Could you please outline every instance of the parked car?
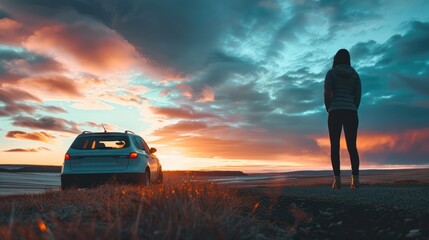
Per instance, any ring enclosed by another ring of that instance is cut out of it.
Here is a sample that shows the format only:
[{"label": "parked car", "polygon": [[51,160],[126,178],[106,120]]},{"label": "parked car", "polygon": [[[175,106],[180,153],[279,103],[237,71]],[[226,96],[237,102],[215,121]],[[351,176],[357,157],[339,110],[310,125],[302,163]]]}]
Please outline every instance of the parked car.
[{"label": "parked car", "polygon": [[122,183],[140,184],[147,186],[151,183],[162,183],[163,179],[162,167],[158,159],[155,155],[156,149],[149,147],[143,138],[130,131],[120,132],[94,132],[85,131],[77,136],[65,155],[61,175],[61,189],[68,189],[74,187],[78,188],[96,186],[111,181]]}]

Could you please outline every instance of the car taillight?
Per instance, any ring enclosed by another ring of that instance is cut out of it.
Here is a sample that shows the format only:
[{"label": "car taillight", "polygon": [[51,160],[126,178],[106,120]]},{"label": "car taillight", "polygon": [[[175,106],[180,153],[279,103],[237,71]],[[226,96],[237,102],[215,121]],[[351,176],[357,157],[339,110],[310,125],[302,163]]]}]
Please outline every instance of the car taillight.
[{"label": "car taillight", "polygon": [[138,157],[138,153],[136,152],[132,152],[129,154],[129,158],[137,158]]},{"label": "car taillight", "polygon": [[70,156],[68,153],[66,153],[64,159],[65,160],[70,160],[71,157]]}]

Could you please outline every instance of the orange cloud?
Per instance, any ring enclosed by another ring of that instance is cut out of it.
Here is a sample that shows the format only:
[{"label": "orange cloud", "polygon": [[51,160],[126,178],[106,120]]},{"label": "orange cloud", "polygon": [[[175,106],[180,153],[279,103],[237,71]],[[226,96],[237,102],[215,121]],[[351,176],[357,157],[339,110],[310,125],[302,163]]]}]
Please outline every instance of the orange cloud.
[{"label": "orange cloud", "polygon": [[22,27],[22,24],[19,23],[9,18],[1,18],[0,21],[0,30],[3,31],[7,31],[14,30],[18,29]]},{"label": "orange cloud", "polygon": [[269,160],[278,159],[286,160],[284,156],[310,156],[321,155],[317,145],[312,139],[300,138],[291,134],[279,133],[271,133],[262,129],[249,129],[232,127],[224,125],[211,126],[201,122],[186,121],[175,124],[169,125],[155,131],[153,135],[160,137],[158,140],[153,141],[153,143],[162,145],[166,148],[176,149],[180,149],[186,156],[198,158],[214,158],[237,159],[253,159],[258,160],[271,159]]},{"label": "orange cloud", "polygon": [[24,46],[30,50],[42,54],[47,54],[52,56],[58,61],[69,67],[89,72],[101,73],[102,74],[132,69],[138,64],[138,55],[133,46],[131,45],[114,31],[96,22],[80,21],[71,24],[60,24],[44,27],[36,31],[24,42]]},{"label": "orange cloud", "polygon": [[195,131],[203,129],[208,127],[207,124],[201,122],[183,121],[176,124],[170,125],[169,125],[156,131],[155,134],[159,136],[168,137],[173,137],[176,135],[181,135],[177,133],[180,133],[185,134],[189,133],[193,133]]},{"label": "orange cloud", "polygon": [[5,17],[7,18],[1,18],[0,21],[0,43],[3,44],[19,45],[20,43],[29,33],[26,29],[24,29],[22,24],[12,19]]},{"label": "orange cloud", "polygon": [[[407,131],[400,133],[363,133],[358,135],[357,143],[359,151],[363,153],[382,153],[387,151],[390,152],[404,153],[417,151],[423,153],[429,153],[429,148],[426,146],[429,141],[429,128],[425,129],[416,129]],[[325,136],[323,137],[317,137],[315,138],[319,146],[323,148],[330,148],[329,136]],[[347,150],[346,143],[344,137],[342,137],[340,145],[342,150]]]},{"label": "orange cloud", "polygon": [[71,79],[61,75],[51,75],[49,76],[38,76],[27,78],[22,79],[18,81],[19,86],[27,88],[36,89],[36,91],[47,93],[50,95],[55,95],[76,97],[83,96],[79,89],[77,82]]},{"label": "orange cloud", "polygon": [[38,141],[45,142],[47,143],[52,142],[53,139],[55,139],[55,136],[45,132],[32,132],[14,131],[9,131],[6,135],[6,137],[11,138],[22,139]]},{"label": "orange cloud", "polygon": [[41,99],[40,99],[29,93],[25,91],[16,88],[10,87],[4,87],[3,85],[0,89],[0,101],[1,101],[5,103],[12,103],[18,101],[24,101],[22,100],[30,101],[41,102]]}]

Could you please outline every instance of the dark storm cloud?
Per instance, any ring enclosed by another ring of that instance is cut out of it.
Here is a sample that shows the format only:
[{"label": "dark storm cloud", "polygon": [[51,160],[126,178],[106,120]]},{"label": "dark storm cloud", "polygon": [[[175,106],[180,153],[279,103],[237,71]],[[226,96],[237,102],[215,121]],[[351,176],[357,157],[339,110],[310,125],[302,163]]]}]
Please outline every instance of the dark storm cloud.
[{"label": "dark storm cloud", "polygon": [[382,131],[403,131],[410,128],[422,128],[426,127],[429,120],[429,102],[427,98],[429,94],[429,67],[426,62],[429,57],[429,48],[426,42],[429,42],[429,23],[421,22],[411,22],[408,26],[407,31],[403,34],[394,35],[384,43],[378,43],[371,41],[357,44],[351,48],[351,54],[357,65],[365,64],[372,61],[374,65],[360,68],[359,71],[361,75],[363,90],[368,95],[363,98],[363,103],[362,110],[366,113],[364,122],[364,126],[369,130]]},{"label": "dark storm cloud", "polygon": [[[375,14],[373,10],[380,6],[380,1],[367,0],[361,1],[344,1],[326,0],[316,1],[307,0],[303,1],[295,1],[288,10],[288,16],[272,39],[268,52],[270,56],[275,57],[283,50],[286,45],[292,41],[297,41],[301,35],[313,35],[313,42],[326,41],[335,38],[338,32],[345,31],[355,25],[361,24],[374,19],[382,17]],[[323,18],[327,20],[328,28],[328,33],[320,39],[314,35],[315,34],[308,29],[315,26],[317,21],[323,21],[319,17]]]},{"label": "dark storm cloud", "polygon": [[[225,94],[226,98],[225,104],[230,103],[235,109],[234,113],[241,114],[248,124],[254,127],[262,127],[270,131],[275,132],[281,131],[295,133],[320,133],[324,127],[326,114],[322,108],[323,104],[322,94],[323,82],[319,82],[324,76],[320,73],[311,73],[308,68],[301,68],[296,70],[287,72],[281,76],[270,81],[263,88],[254,83],[249,84],[238,87],[228,86],[228,89],[223,89],[219,95]],[[308,138],[303,135],[302,138]]]},{"label": "dark storm cloud", "polygon": [[381,15],[375,14],[373,10],[378,8],[382,5],[380,0],[365,0],[357,1],[349,0],[345,1],[327,0],[322,0],[320,1],[304,1],[307,3],[311,3],[314,9],[322,9],[327,12],[329,12],[330,18],[332,22],[332,27],[340,25],[340,29],[346,25],[352,24],[358,22],[366,21],[367,20],[381,17]]},{"label": "dark storm cloud", "polygon": [[12,125],[16,126],[29,128],[32,129],[40,129],[72,133],[79,133],[80,131],[77,123],[60,118],[51,117],[47,116],[36,119],[31,117],[17,116],[19,117],[14,117],[13,120]]},{"label": "dark storm cloud", "polygon": [[231,81],[235,80],[239,77],[242,78],[246,78],[246,80],[255,80],[256,75],[260,67],[248,60],[235,57],[227,55],[223,53],[217,52],[211,56],[205,70],[198,74],[196,74],[189,85],[192,87],[193,91],[198,93],[202,91],[205,86],[209,86],[216,89],[224,84],[229,87],[226,88],[234,87]]},{"label": "dark storm cloud", "polygon": [[[42,2],[38,1],[25,0],[20,2],[5,1],[6,9],[16,10],[28,8],[32,8],[32,14],[41,17],[49,12],[54,13],[62,12],[67,13],[74,11],[81,15],[101,22],[116,31],[137,48],[141,54],[151,61],[162,66],[171,68],[182,74],[189,74],[198,71],[206,65],[209,58],[219,49],[221,42],[227,34],[231,34],[239,39],[247,36],[262,33],[267,29],[272,29],[272,25],[284,21],[273,37],[271,47],[267,51],[281,51],[281,47],[285,42],[295,39],[299,34],[308,32],[307,27],[313,24],[309,19],[309,15],[319,14],[327,17],[332,30],[368,20],[376,17],[371,10],[379,5],[379,1],[304,1],[294,2],[285,13],[280,6],[281,2],[275,1],[242,0],[233,2],[224,0],[220,1],[203,0],[145,1],[130,0],[120,1],[113,0],[107,1],[94,0],[90,1],[46,1]],[[53,16],[62,21],[70,21],[67,17],[57,14]]]},{"label": "dark storm cloud", "polygon": [[[407,26],[406,31],[403,35],[397,34],[391,37],[384,43],[378,43],[372,40],[355,44],[350,50],[353,60],[358,64],[362,64],[366,63],[372,59],[377,58],[375,66],[380,67],[391,67],[401,65],[406,67],[401,68],[408,71],[409,67],[421,66],[419,61],[427,61],[429,54],[429,47],[427,43],[429,40],[429,22],[419,22],[415,21],[409,23]],[[397,72],[401,69],[398,69],[394,72]]]},{"label": "dark storm cloud", "polygon": [[[275,1],[271,4],[263,4],[258,0],[220,1],[202,0],[144,1],[132,0],[118,1],[114,0],[106,1],[100,1],[96,0],[83,2],[79,1],[46,1],[42,2],[29,0],[20,2],[6,1],[6,9],[13,11],[21,11],[21,16],[25,16],[21,9],[31,8],[34,16],[41,18],[49,12],[58,21],[66,22],[71,20],[68,17],[73,11],[87,18],[91,18],[104,24],[117,32],[136,48],[143,56],[156,65],[173,69],[177,72],[185,75],[193,73],[199,70],[207,64],[207,60],[217,51],[224,37],[231,31],[239,34],[241,28],[245,27],[246,23],[257,22],[251,24],[256,28],[263,28],[270,25],[274,21],[278,20],[282,13],[275,7]],[[60,12],[67,13],[62,18],[60,14],[52,14]]]},{"label": "dark storm cloud", "polygon": [[[82,14],[99,20],[109,27],[116,30],[131,43],[147,58],[163,66],[168,66],[178,71],[186,74],[194,70],[206,61],[206,57],[216,48],[217,43],[229,21],[230,14],[221,2],[208,0],[166,1],[146,1],[128,0],[126,1],[88,1],[84,3],[79,1],[44,1],[43,6],[56,9],[60,11],[66,8],[70,8]],[[36,1],[21,1],[29,5],[42,5]]]},{"label": "dark storm cloud", "polygon": [[361,77],[364,96],[362,100],[362,106],[360,112],[361,131],[389,135],[392,142],[379,149],[371,149],[363,153],[363,157],[372,163],[385,164],[427,164],[427,152],[429,112],[429,67],[427,63],[429,56],[429,22],[410,22],[406,27],[403,34],[396,34],[383,43],[372,41],[362,42],[355,45],[350,49],[353,61],[357,67]]},{"label": "dark storm cloud", "polygon": [[319,81],[324,78],[323,74],[319,73],[317,74],[311,73],[307,67],[305,67],[294,71],[288,72],[279,78],[281,81],[278,85],[280,86],[275,93],[276,98],[274,102],[278,107],[283,106],[286,113],[293,114],[300,113],[308,111],[313,110],[321,106],[320,95],[321,97],[321,90],[323,87],[323,82]]},{"label": "dark storm cloud", "polygon": [[413,66],[413,65],[418,64],[418,61],[425,61],[428,59],[429,51],[429,47],[427,43],[429,40],[429,22],[421,22],[415,21],[409,23],[407,26],[406,31],[403,35],[399,34],[393,36],[384,43],[381,44],[371,40],[367,42],[361,42],[354,45],[350,50],[352,56],[358,63],[362,63],[374,57],[379,57],[379,58],[375,65],[379,67],[385,67],[398,64],[405,64]]}]

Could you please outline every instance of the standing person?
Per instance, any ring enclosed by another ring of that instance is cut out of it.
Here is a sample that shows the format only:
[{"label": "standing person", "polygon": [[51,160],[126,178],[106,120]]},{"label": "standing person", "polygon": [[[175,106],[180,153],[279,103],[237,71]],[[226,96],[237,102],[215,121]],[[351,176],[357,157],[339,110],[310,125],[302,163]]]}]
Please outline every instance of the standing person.
[{"label": "standing person", "polygon": [[350,156],[352,171],[351,188],[359,188],[359,157],[356,144],[358,125],[358,116],[357,111],[359,107],[361,99],[361,82],[358,74],[351,65],[349,52],[345,49],[340,49],[336,54],[333,60],[333,67],[326,74],[324,85],[324,101],[326,109],[329,114],[328,121],[329,134],[331,147],[331,160],[334,173],[334,181],[332,187],[334,189],[341,189],[340,164],[340,140],[342,128],[344,129],[348,152]]}]

